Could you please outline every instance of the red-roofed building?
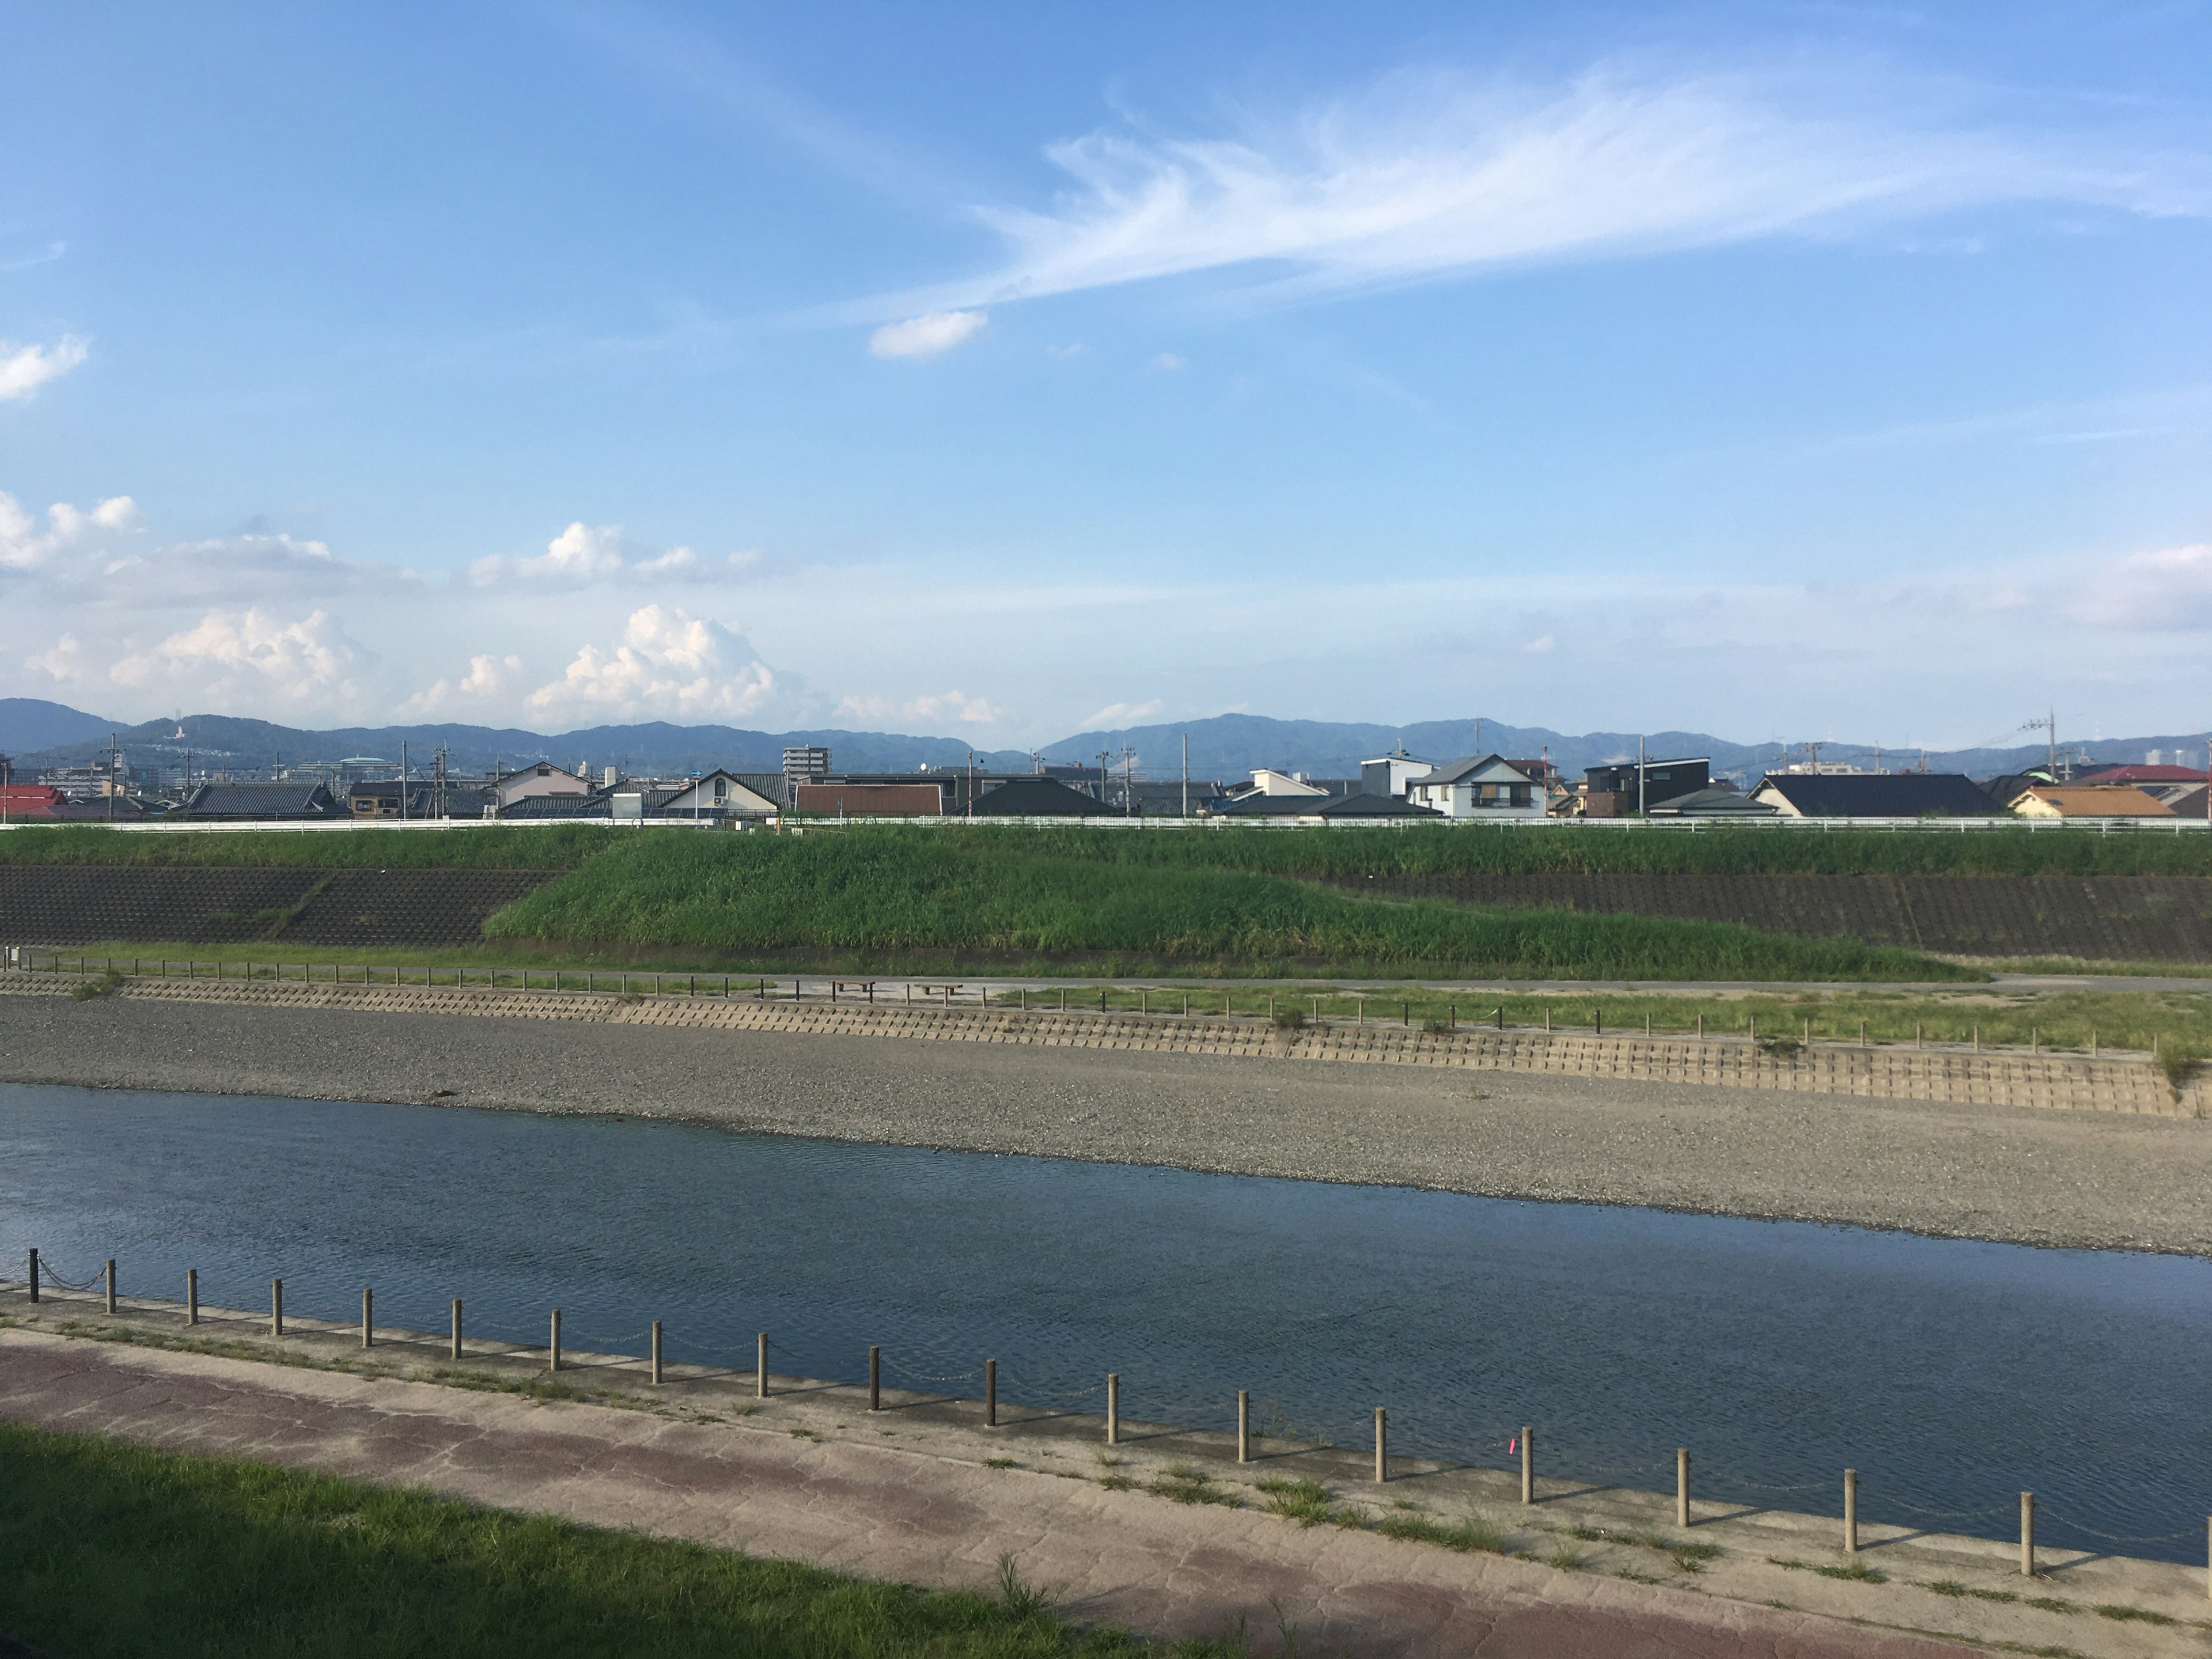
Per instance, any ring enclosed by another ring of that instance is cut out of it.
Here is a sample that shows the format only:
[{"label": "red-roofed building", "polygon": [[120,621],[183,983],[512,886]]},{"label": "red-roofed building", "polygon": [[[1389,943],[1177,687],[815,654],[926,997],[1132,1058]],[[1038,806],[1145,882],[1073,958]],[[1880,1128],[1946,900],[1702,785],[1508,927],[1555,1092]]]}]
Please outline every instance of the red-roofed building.
[{"label": "red-roofed building", "polygon": [[2178,766],[2120,763],[2075,773],[2075,781],[2081,783],[2140,785],[2172,783],[2204,783],[2207,780],[2206,771]]},{"label": "red-roofed building", "polygon": [[9,818],[48,818],[56,817],[65,799],[61,790],[54,786],[40,784],[10,784],[0,787],[0,810]]}]

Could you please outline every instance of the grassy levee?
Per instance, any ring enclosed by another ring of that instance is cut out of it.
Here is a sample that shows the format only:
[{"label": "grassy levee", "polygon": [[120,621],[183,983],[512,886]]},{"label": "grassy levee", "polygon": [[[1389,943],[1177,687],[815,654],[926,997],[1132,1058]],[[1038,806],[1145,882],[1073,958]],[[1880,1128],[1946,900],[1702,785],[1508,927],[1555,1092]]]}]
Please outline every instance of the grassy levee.
[{"label": "grassy levee", "polygon": [[1113,833],[952,832],[885,828],[798,836],[629,836],[489,920],[489,939],[582,946],[687,949],[731,963],[833,959],[860,969],[900,964],[1079,966],[1085,972],[1156,971],[1577,978],[1780,980],[1972,980],[1982,975],[1905,950],[1839,939],[1796,939],[1697,921],[1557,911],[1481,910],[1435,903],[1364,900],[1274,874],[1217,866],[1160,864],[1116,856]]},{"label": "grassy levee", "polygon": [[0,836],[0,865],[105,865],[132,866],[356,869],[413,868],[571,869],[605,847],[611,831],[601,826],[556,824],[474,827],[454,830],[349,830],[344,831],[119,832],[98,825],[18,826]]},{"label": "grassy levee", "polygon": [[[1685,872],[1760,874],[2212,875],[2212,836],[2142,832],[2106,836],[2088,829],[1977,829],[1968,832],[1700,828],[1694,833],[1626,823],[1599,829],[1431,824],[1305,831],[1232,827],[1164,830],[1044,828],[944,823],[914,829],[810,824],[809,836],[902,834],[955,839],[968,846],[1136,867],[1241,872],[1313,878],[1370,874]],[[569,869],[648,832],[558,823],[502,825],[441,831],[366,829],[334,832],[118,833],[96,824],[18,827],[0,836],[0,863],[320,867],[449,867]]]},{"label": "grassy levee", "polygon": [[1046,1656],[1170,1655],[1205,1659],[1243,1650],[1202,1640],[1161,1647],[1114,1631],[1082,1632],[1059,1620],[1011,1578],[1005,1597],[921,1591],[693,1545],[498,1512],[417,1492],[394,1492],[250,1463],[188,1457],[13,1425],[0,1425],[0,1632],[59,1656],[158,1653],[180,1659],[314,1659],[314,1656],[475,1656],[481,1659],[599,1659],[599,1656],[726,1656],[754,1659],[1046,1659]]}]

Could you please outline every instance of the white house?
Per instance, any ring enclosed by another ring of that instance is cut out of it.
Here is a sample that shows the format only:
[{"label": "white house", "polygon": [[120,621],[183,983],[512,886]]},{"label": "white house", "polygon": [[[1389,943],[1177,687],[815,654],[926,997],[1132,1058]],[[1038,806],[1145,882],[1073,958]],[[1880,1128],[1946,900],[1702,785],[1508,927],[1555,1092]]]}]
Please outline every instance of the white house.
[{"label": "white house", "polygon": [[1546,793],[1534,779],[1495,754],[1445,763],[1407,781],[1405,799],[1415,805],[1428,807],[1453,820],[1510,821],[1542,821],[1547,816]]},{"label": "white house", "polygon": [[1238,792],[1242,794],[1255,793],[1270,796],[1324,797],[1329,791],[1311,785],[1303,777],[1266,768],[1253,769],[1251,788]]},{"label": "white house", "polygon": [[1411,782],[1429,774],[1434,769],[1431,763],[1411,757],[1401,748],[1387,755],[1362,762],[1361,768],[1362,787],[1365,793],[1403,798]]},{"label": "white house", "polygon": [[758,793],[734,775],[719,769],[697,779],[653,809],[657,817],[765,815],[780,811],[778,805]]},{"label": "white house", "polygon": [[587,795],[592,792],[589,780],[544,760],[503,774],[494,781],[497,806],[502,810],[525,799],[552,795]]}]

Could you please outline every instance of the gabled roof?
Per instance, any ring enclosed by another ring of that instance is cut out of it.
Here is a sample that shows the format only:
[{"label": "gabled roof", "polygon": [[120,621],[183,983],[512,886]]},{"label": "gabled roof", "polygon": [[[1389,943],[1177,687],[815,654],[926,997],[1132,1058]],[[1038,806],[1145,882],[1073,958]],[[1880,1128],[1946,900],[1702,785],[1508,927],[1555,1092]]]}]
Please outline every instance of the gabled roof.
[{"label": "gabled roof", "polygon": [[1770,804],[1759,802],[1740,791],[1715,787],[1671,798],[1647,808],[1649,816],[1714,816],[1729,815],[1765,817],[1776,816],[1777,809]]},{"label": "gabled roof", "polygon": [[1113,809],[1091,796],[1049,777],[1021,777],[1009,781],[980,794],[974,802],[973,814],[979,817],[1066,817],[1121,816]]},{"label": "gabled roof", "polygon": [[1772,793],[1806,817],[1916,817],[1930,815],[1949,817],[1993,816],[2000,810],[1986,793],[1962,774],[1910,773],[1848,775],[1769,774],[1753,790],[1754,796]]},{"label": "gabled roof", "polygon": [[320,781],[214,783],[200,786],[186,800],[182,811],[188,816],[250,818],[318,818],[337,815],[331,793]]},{"label": "gabled roof", "polygon": [[1213,802],[1211,809],[1214,815],[1224,817],[1286,818],[1439,817],[1443,815],[1431,808],[1415,805],[1401,797],[1356,793],[1323,799],[1308,796],[1267,796],[1256,794]]},{"label": "gabled roof", "polygon": [[1507,781],[1534,784],[1535,780],[1498,755],[1492,753],[1478,757],[1466,757],[1441,763],[1423,775],[1417,775],[1408,779],[1408,787],[1421,785],[1453,785],[1477,780],[1492,769],[1499,768],[1512,775]]},{"label": "gabled roof", "polygon": [[2131,784],[2080,786],[2042,786],[2025,790],[2011,805],[2018,812],[2033,800],[2060,817],[2170,817],[2176,815],[2172,809]]},{"label": "gabled roof", "polygon": [[2101,767],[2076,774],[2075,781],[2081,784],[2203,783],[2207,780],[2205,770],[2176,765],[2119,764]]},{"label": "gabled roof", "polygon": [[525,797],[502,807],[498,814],[501,821],[609,817],[612,812],[608,796],[562,793]]}]

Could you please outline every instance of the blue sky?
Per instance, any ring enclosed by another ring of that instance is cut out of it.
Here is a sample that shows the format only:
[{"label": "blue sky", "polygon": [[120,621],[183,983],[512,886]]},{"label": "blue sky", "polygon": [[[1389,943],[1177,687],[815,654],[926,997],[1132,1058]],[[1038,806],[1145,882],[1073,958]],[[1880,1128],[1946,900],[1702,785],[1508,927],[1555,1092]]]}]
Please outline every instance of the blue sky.
[{"label": "blue sky", "polygon": [[1952,745],[1992,737],[2053,703],[2073,736],[2194,729],[2212,705],[2212,19],[2204,5],[1439,7],[0,6],[10,82],[0,121],[0,689],[137,719],[185,708],[318,723],[429,717],[560,727],[637,718],[930,730],[1020,747],[1089,726],[1223,712],[1401,721],[1476,714],[1513,723]]}]

